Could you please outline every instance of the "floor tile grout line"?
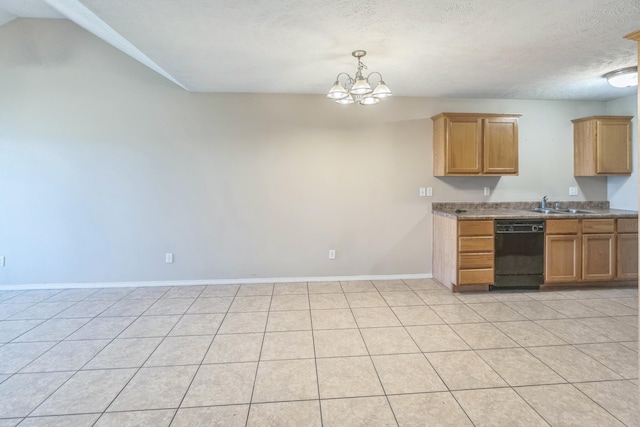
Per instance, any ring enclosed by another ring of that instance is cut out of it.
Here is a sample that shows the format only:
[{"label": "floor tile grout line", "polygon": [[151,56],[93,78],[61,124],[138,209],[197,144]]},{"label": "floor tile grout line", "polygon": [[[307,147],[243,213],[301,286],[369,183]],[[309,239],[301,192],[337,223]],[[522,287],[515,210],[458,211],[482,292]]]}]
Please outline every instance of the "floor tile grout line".
[{"label": "floor tile grout line", "polygon": [[249,396],[248,408],[245,421],[245,427],[249,426],[248,425],[250,416],[253,403],[253,398],[257,382],[258,376],[260,369],[261,358],[265,340],[267,327],[269,319],[270,311],[273,301],[274,292],[275,284],[272,284],[272,291],[270,296],[269,307],[269,311],[267,311],[267,315],[262,333],[262,337],[259,354],[258,355],[258,360],[256,363],[256,369],[254,375],[252,388],[250,398]]},{"label": "floor tile grout line", "polygon": [[[474,349],[455,329],[450,326],[451,324],[445,321],[445,323],[462,341],[466,343],[474,354],[482,360],[484,364],[494,372],[508,387],[512,387],[506,379],[498,372],[478,353],[477,349]],[[463,410],[467,416],[466,412],[460,403],[444,380],[441,378],[444,383],[452,394],[454,398],[458,404]],[[503,334],[507,335],[493,324],[494,322],[490,320],[485,318],[487,323],[491,325],[497,329]],[[561,378],[568,382],[565,378],[550,367],[551,371],[555,373]],[[536,356],[531,354],[526,348],[522,347],[519,343],[514,341],[518,345],[528,353],[534,357]],[[541,359],[540,361],[543,365],[547,366]],[[477,314],[484,318],[480,313]],[[425,356],[428,361],[428,358],[425,354]],[[473,309],[472,307],[469,308]]]},{"label": "floor tile grout line", "polygon": [[[348,302],[351,312],[353,317],[356,322],[358,332],[367,352],[368,359],[372,366],[376,375],[376,377],[384,395],[386,402],[390,409],[395,421],[396,425],[399,426],[399,423],[395,412],[387,394],[383,383],[368,346],[363,334],[362,329],[356,318],[350,303]],[[393,310],[389,308],[400,324],[403,325],[398,318]],[[372,281],[374,286],[375,288],[375,283],[376,282]],[[405,333],[409,333],[405,331]]]},{"label": "floor tile grout line", "polygon": [[[552,425],[551,420],[549,420],[536,410],[531,403],[527,400],[525,396],[521,395],[518,391],[518,388],[533,387],[536,386],[520,386],[518,387],[513,387],[513,389],[518,395],[523,400],[542,418],[550,425]],[[595,404],[616,419],[618,418],[613,415],[607,409],[603,407],[588,396],[572,383],[569,382],[565,384],[572,387],[580,393],[585,396]],[[564,384],[555,384],[558,385],[566,385]],[[625,425],[624,423],[621,424]]]},{"label": "floor tile grout line", "polygon": [[[318,404],[320,420],[320,426],[324,425],[322,410],[322,402],[320,390],[320,378],[318,368],[318,359],[316,349],[314,328],[313,325],[313,319],[311,303],[311,294],[309,294],[309,284],[307,283],[309,310],[310,326],[311,330],[310,331],[312,340],[314,365],[316,378],[316,382],[318,398]],[[344,298],[346,299],[346,295]]]},{"label": "floor tile grout line", "polygon": [[[573,346],[572,344],[568,343],[562,345],[548,346],[530,346],[526,347],[521,345],[520,343],[516,342],[516,344],[519,344],[522,349],[526,351],[529,355],[533,357],[549,369],[554,373],[567,382],[565,383],[572,383],[566,377],[562,375],[550,366],[544,361],[531,352],[528,348],[553,347],[560,347]],[[562,341],[566,341],[555,334],[551,331],[545,328],[541,325],[534,321],[533,323],[537,325],[547,332],[548,332],[555,336]],[[480,358],[484,360],[480,354],[476,352]],[[491,322],[493,326],[500,330],[498,327]],[[489,364],[488,363],[485,359],[485,363]],[[504,378],[502,379],[508,383]],[[503,323],[502,321],[498,323]],[[604,366],[610,370],[608,367]]]},{"label": "floor tile grout line", "polygon": [[[228,313],[228,309],[219,324],[216,331],[203,354],[201,359],[189,382],[185,388],[184,392],[177,406],[176,410],[173,414],[169,424],[170,425],[174,422],[175,418],[183,403],[191,387],[201,368],[206,357],[212,346],[214,341],[218,334],[218,332]],[[202,294],[206,288],[205,286],[203,289],[185,311],[181,317],[167,333],[167,338],[175,327],[184,317],[188,311]],[[156,348],[149,356],[142,366],[146,363],[164,340],[161,340],[160,344]],[[237,294],[237,290],[234,296],[234,301]]]},{"label": "floor tile grout line", "polygon": [[[488,367],[512,390],[531,408],[534,412],[544,420],[547,421],[531,404],[531,403],[518,393],[510,383],[483,358],[481,354],[468,343],[467,343],[472,350],[481,361]],[[569,383],[566,378],[565,378],[554,370],[541,360],[536,357],[524,347],[520,345],[520,343],[516,342],[519,346],[529,354],[540,361],[543,365],[548,367],[554,373]],[[471,418],[467,412],[454,393],[452,392],[453,397],[465,413],[469,419],[473,422]],[[508,335],[498,328],[492,323],[495,323],[487,318],[487,322],[497,329],[502,333],[508,336]],[[458,334],[461,339],[466,342],[462,336]],[[454,328],[450,328],[452,329],[457,333]],[[477,313],[483,317],[480,313]],[[508,307],[512,310],[514,309]],[[506,304],[502,303],[503,304],[506,306]],[[517,314],[523,315],[519,313]],[[470,308],[473,309],[473,307]]]},{"label": "floor tile grout line", "polygon": [[[179,318],[176,322],[162,338],[155,347],[148,355],[139,367],[133,368],[135,371],[133,374],[120,389],[120,390],[113,398],[105,408],[103,412],[103,415],[108,412],[108,410],[131,382],[140,372],[145,366],[145,365],[160,346],[168,336],[171,331],[180,320]],[[114,340],[121,336],[122,333],[136,321],[144,316],[144,313],[150,308],[168,292],[170,288],[169,288],[159,297],[155,299],[153,304],[136,317],[136,320],[133,321],[114,338]],[[100,419],[103,416],[101,415],[96,422],[97,423]],[[132,294],[135,290],[131,292]]]},{"label": "floor tile grout line", "polygon": [[[17,372],[15,372],[8,376],[3,382],[17,374],[19,374],[21,370],[28,366],[36,360],[51,350],[64,341],[70,336],[76,332],[98,316],[101,312],[94,316],[70,318],[71,319],[85,318],[89,320],[72,332],[66,337],[56,341],[32,341],[20,342],[15,342],[15,339],[16,339],[48,321],[48,320],[59,319],[66,319],[64,318],[59,318],[55,317],[60,314],[58,313],[51,316],[47,319],[43,319],[42,322],[30,329],[19,335],[7,343],[2,344],[3,347],[5,344],[14,343],[18,344],[23,343],[51,342],[57,343],[28,363],[24,366]],[[85,299],[76,302],[76,303],[69,307],[70,308],[81,302]],[[63,383],[60,387],[66,383],[74,374],[68,379]],[[41,402],[38,406],[51,396],[49,395],[46,399]],[[6,320],[4,319],[0,321],[0,323]],[[61,372],[70,372],[68,371],[58,371]],[[90,295],[85,298],[86,300]],[[109,308],[107,307],[105,310]],[[38,408],[36,407],[34,410]]]},{"label": "floor tile grout line", "polygon": [[[56,388],[37,404],[29,413],[26,417],[27,417],[35,411],[50,398],[59,390],[73,378],[74,378],[77,373],[80,372],[80,369],[77,369],[64,381]],[[69,335],[67,337],[76,332],[82,327],[89,323],[91,321],[88,321]],[[138,368],[135,373],[131,377],[127,383],[127,385],[136,374],[139,370]],[[52,348],[56,346],[65,340],[65,338],[61,339],[63,340],[59,340],[58,344],[54,345]],[[97,318],[101,312],[95,315],[92,319]],[[119,395],[122,390],[126,387],[126,383],[118,394]],[[113,402],[106,406],[105,411]],[[64,371],[67,372],[72,372],[70,371]],[[113,305],[112,303],[109,307]]]},{"label": "floor tile grout line", "polygon": [[[550,333],[559,339],[570,344],[575,344],[570,342],[569,342],[556,333],[552,330],[540,324],[539,322],[547,321],[549,320],[540,320],[536,321],[532,321],[547,332]],[[602,336],[609,339],[609,338],[594,329],[589,327],[581,322],[579,322],[579,319],[571,318],[566,319],[556,319],[562,321],[570,320],[571,321],[576,321],[582,324],[582,327],[585,327],[592,332]],[[599,343],[597,342],[585,342],[581,344]]]}]

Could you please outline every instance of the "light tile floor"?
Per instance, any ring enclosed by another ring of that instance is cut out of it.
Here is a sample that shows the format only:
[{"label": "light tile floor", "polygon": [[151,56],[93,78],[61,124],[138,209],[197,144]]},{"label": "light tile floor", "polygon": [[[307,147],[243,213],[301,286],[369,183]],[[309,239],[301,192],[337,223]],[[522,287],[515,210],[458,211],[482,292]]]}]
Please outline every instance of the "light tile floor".
[{"label": "light tile floor", "polygon": [[453,294],[430,279],[412,280],[91,289],[0,291],[0,426],[214,426],[441,426],[545,426],[638,426],[638,289],[604,289],[538,292],[494,292],[479,294]]}]

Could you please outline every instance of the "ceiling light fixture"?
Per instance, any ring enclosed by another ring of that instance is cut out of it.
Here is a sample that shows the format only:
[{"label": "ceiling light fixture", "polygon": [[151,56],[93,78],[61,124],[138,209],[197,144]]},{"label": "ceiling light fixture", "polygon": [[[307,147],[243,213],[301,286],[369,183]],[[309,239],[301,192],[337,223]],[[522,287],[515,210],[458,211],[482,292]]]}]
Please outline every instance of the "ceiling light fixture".
[{"label": "ceiling light fixture", "polygon": [[623,88],[638,85],[638,71],[637,66],[632,66],[612,71],[605,74],[602,77],[607,79],[608,83],[613,86],[619,88]]},{"label": "ceiling light fixture", "polygon": [[[356,102],[362,105],[372,105],[378,103],[381,99],[392,96],[392,92],[386,85],[379,72],[373,72],[364,77],[361,70],[368,69],[366,65],[362,63],[361,58],[366,55],[366,51],[362,50],[356,50],[351,53],[358,61],[358,66],[354,79],[347,73],[342,72],[337,75],[335,83],[328,92],[327,97],[340,104],[351,104]],[[377,75],[379,80],[375,89],[372,89],[370,79],[373,75]]]}]

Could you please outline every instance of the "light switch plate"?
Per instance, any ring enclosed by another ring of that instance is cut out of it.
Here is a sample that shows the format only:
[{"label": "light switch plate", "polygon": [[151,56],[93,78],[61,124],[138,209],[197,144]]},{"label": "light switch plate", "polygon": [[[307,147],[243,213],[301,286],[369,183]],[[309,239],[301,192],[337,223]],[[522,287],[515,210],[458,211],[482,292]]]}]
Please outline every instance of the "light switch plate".
[{"label": "light switch plate", "polygon": [[0,267],[4,267],[5,265],[5,256],[0,256]]},{"label": "light switch plate", "polygon": [[425,197],[426,193],[426,189],[424,187],[420,187],[422,188],[419,188],[419,196],[421,197]]},{"label": "light switch plate", "polygon": [[168,263],[173,263],[174,261],[174,254],[172,253],[166,253],[165,256],[165,262]]},{"label": "light switch plate", "polygon": [[577,196],[578,194],[578,187],[569,187],[569,195],[572,196]]},{"label": "light switch plate", "polygon": [[485,196],[489,196],[490,194],[490,187],[487,187],[487,186],[483,188],[483,193]]}]

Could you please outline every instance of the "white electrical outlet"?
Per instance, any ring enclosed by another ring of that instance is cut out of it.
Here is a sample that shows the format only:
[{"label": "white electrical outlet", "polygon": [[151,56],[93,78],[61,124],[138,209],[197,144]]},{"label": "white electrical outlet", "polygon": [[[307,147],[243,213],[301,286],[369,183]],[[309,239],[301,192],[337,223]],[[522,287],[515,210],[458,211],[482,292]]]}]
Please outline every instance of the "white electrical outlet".
[{"label": "white electrical outlet", "polygon": [[432,197],[433,195],[433,191],[432,187],[427,187],[426,192],[427,197]]},{"label": "white electrical outlet", "polygon": [[172,253],[166,253],[165,256],[165,262],[169,264],[174,262],[174,254]]},{"label": "white electrical outlet", "polygon": [[5,265],[5,256],[0,256],[0,267],[4,267]]},{"label": "white electrical outlet", "polygon": [[485,196],[489,196],[490,194],[490,187],[484,187],[483,189],[483,193]]},{"label": "white electrical outlet", "polygon": [[336,257],[336,252],[333,248],[332,250],[329,250],[329,258],[330,260],[334,260]]},{"label": "white electrical outlet", "polygon": [[578,187],[569,187],[569,195],[572,196],[577,196],[578,194]]},{"label": "white electrical outlet", "polygon": [[421,197],[425,197],[426,193],[426,189],[424,187],[420,187],[422,188],[419,188],[419,196]]}]

